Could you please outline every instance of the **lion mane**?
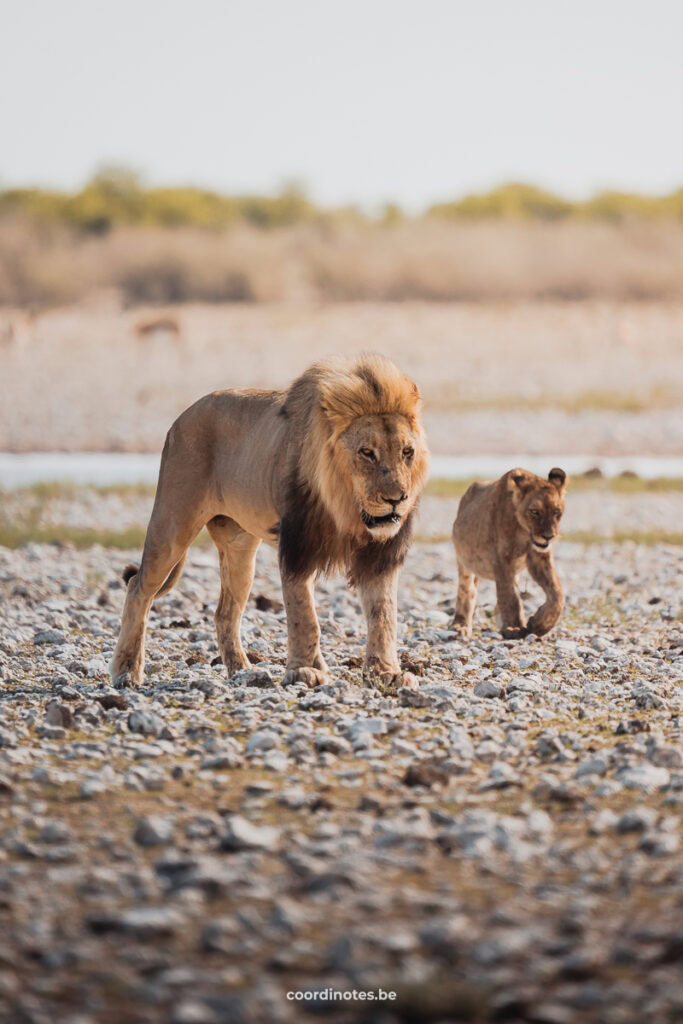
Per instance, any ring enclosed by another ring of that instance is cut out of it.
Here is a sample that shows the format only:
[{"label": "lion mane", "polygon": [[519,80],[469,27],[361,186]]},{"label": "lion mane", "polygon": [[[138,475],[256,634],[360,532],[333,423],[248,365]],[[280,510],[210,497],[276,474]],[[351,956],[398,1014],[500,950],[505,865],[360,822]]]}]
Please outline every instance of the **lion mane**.
[{"label": "lion mane", "polygon": [[[386,358],[375,354],[362,356],[352,362],[338,360],[314,364],[292,384],[285,397],[280,414],[289,420],[295,440],[286,475],[284,511],[279,524],[279,557],[282,571],[295,576],[306,576],[312,571],[326,573],[339,568],[345,569],[352,584],[373,577],[403,563],[410,545],[417,502],[429,469],[429,456],[421,420],[422,401],[417,385]],[[411,496],[413,503],[398,532],[386,541],[369,539],[362,527],[346,460],[342,457],[339,440],[355,419],[366,415],[403,416],[420,439],[411,471]]]}]

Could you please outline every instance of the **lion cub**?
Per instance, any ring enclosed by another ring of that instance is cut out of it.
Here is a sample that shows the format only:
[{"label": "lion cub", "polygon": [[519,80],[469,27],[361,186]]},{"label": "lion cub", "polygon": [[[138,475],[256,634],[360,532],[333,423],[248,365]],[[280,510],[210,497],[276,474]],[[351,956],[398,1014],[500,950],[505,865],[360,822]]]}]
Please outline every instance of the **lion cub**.
[{"label": "lion cub", "polygon": [[[452,627],[470,637],[479,577],[495,580],[502,635],[505,639],[521,638],[531,633],[543,636],[557,624],[564,605],[562,588],[554,566],[552,546],[559,533],[559,523],[564,510],[564,499],[567,479],[564,470],[557,468],[551,469],[547,480],[517,467],[494,482],[472,484],[461,499],[453,529],[453,538],[458,563],[459,577],[455,611]],[[524,567],[545,592],[545,601],[525,625],[523,607],[516,583],[519,574]]]}]

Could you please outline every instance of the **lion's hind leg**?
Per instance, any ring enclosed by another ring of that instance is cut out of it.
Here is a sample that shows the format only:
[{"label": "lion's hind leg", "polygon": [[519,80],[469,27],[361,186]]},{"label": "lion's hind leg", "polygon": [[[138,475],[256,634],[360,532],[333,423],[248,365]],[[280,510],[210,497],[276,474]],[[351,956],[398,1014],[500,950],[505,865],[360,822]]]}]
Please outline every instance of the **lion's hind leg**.
[{"label": "lion's hind leg", "polygon": [[221,592],[215,615],[218,645],[222,660],[230,676],[243,668],[248,668],[250,664],[241,644],[240,629],[242,616],[253,584],[255,555],[260,543],[259,539],[243,530],[235,521],[224,515],[218,515],[208,522],[207,528],[218,550],[220,566]]},{"label": "lion's hind leg", "polygon": [[451,628],[460,633],[466,638],[471,638],[473,617],[477,598],[478,577],[468,570],[459,559],[458,564],[458,586],[454,617],[451,624]]},{"label": "lion's hind leg", "polygon": [[126,676],[132,685],[141,685],[144,672],[144,640],[148,616],[153,600],[170,589],[180,576],[188,547],[200,529],[181,531],[170,538],[159,532],[154,514],[147,532],[142,561],[139,569],[135,566],[126,566],[123,576],[127,589],[119,637],[110,666],[111,680],[116,683]]}]

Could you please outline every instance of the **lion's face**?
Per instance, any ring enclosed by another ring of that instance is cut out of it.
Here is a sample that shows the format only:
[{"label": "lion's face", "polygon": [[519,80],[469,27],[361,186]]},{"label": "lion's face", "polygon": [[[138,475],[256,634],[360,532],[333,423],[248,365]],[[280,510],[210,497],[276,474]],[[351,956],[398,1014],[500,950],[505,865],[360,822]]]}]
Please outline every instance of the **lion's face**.
[{"label": "lion's face", "polygon": [[539,552],[548,551],[559,533],[560,522],[565,506],[564,501],[566,482],[566,476],[563,470],[556,468],[551,470],[547,481],[532,474],[521,472],[512,474],[511,481],[516,493],[515,510],[517,520],[529,536],[532,547]]},{"label": "lion's face", "polygon": [[343,452],[347,479],[351,481],[358,518],[358,527],[377,540],[385,540],[397,534],[405,518],[415,505],[424,480],[427,458],[422,438],[409,419],[399,414],[370,414],[356,418],[336,442]]}]

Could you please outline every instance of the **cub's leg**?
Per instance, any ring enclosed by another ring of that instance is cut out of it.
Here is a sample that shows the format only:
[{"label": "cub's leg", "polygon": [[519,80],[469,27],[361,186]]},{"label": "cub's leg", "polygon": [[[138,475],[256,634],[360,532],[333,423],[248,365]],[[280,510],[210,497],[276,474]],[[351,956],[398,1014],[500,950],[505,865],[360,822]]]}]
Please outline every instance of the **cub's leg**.
[{"label": "cub's leg", "polygon": [[155,508],[147,532],[140,568],[129,576],[118,642],[110,666],[110,675],[113,682],[128,672],[132,685],[140,685],[143,680],[145,655],[144,640],[148,615],[153,601],[166,581],[169,585],[163,589],[169,589],[179,576],[188,548],[201,529],[202,523],[163,521]]},{"label": "cub's leg", "polygon": [[320,650],[320,629],[314,605],[314,574],[304,578],[282,573],[283,596],[287,619],[288,633],[288,661],[282,685],[287,685],[300,681],[312,686],[328,682],[328,671]]},{"label": "cub's leg", "polygon": [[542,637],[557,624],[564,606],[564,597],[560,581],[555,568],[551,551],[540,553],[532,549],[527,556],[527,566],[531,576],[543,589],[546,600],[533,614],[530,618],[527,625],[528,631]]},{"label": "cub's leg", "polygon": [[475,575],[467,570],[462,562],[458,559],[458,588],[456,600],[454,617],[450,627],[467,638],[471,638],[473,616],[476,604],[478,579]]},{"label": "cub's leg", "polygon": [[219,514],[209,521],[207,528],[219,552],[221,591],[215,615],[218,645],[222,660],[230,676],[243,668],[248,668],[250,664],[241,645],[240,632],[241,619],[253,584],[255,555],[261,541],[242,529],[234,520]]},{"label": "cub's leg", "polygon": [[497,572],[495,578],[498,608],[502,623],[501,632],[504,639],[519,639],[525,637],[528,633],[524,620],[524,614],[522,602],[517,587],[515,577],[503,569]]}]

